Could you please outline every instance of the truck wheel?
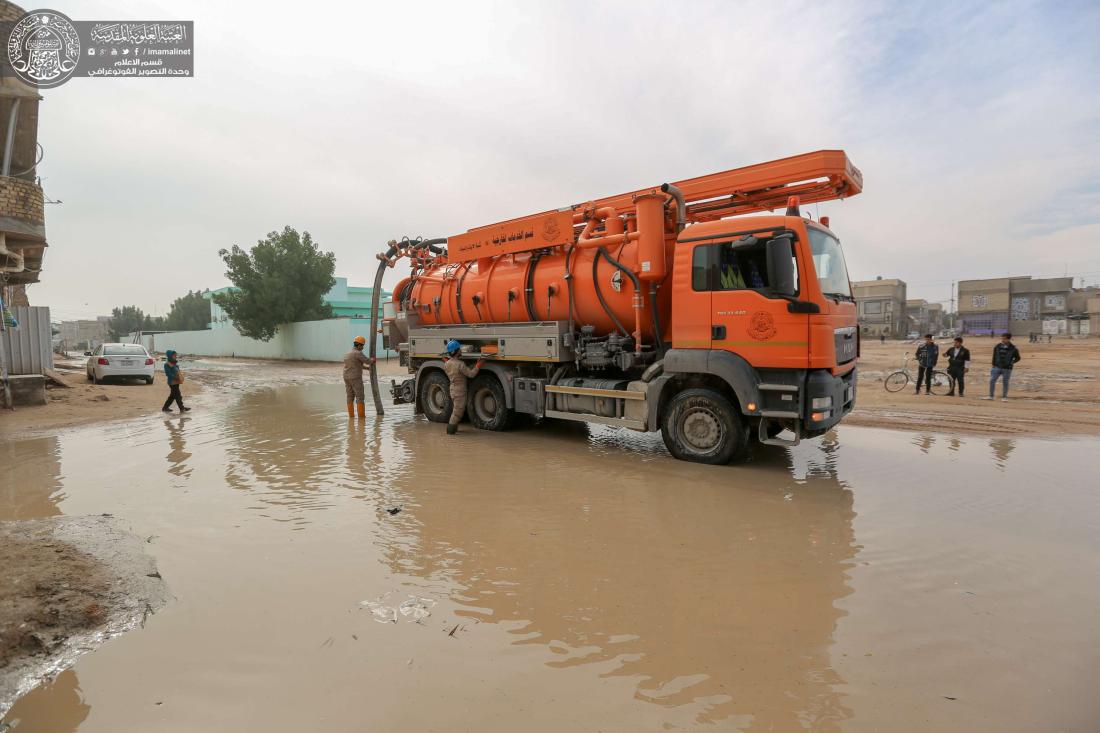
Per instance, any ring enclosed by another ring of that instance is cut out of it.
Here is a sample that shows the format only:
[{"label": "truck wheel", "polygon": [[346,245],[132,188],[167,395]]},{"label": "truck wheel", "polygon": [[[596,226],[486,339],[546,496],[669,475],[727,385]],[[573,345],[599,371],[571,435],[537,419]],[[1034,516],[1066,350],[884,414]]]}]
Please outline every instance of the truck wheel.
[{"label": "truck wheel", "polygon": [[449,420],[452,409],[452,403],[449,393],[449,380],[444,373],[438,370],[431,370],[419,383],[419,399],[421,407],[428,420],[438,423],[445,423]]},{"label": "truck wheel", "polygon": [[717,465],[742,461],[747,457],[749,437],[745,424],[729,400],[714,390],[702,388],[692,388],[679,393],[669,402],[662,423],[662,436],[666,446],[672,455],[681,460]]},{"label": "truck wheel", "polygon": [[504,388],[499,379],[493,374],[481,374],[473,380],[468,396],[467,413],[474,426],[482,430],[503,431],[509,429],[513,421],[514,411],[507,408]]}]

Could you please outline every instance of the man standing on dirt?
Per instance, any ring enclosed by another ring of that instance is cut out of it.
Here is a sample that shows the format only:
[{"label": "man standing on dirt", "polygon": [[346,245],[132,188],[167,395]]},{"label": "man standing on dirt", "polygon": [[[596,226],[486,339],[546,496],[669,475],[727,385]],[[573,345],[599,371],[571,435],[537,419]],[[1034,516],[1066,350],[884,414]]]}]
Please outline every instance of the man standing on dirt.
[{"label": "man standing on dirt", "polygon": [[353,403],[359,418],[365,418],[363,368],[374,368],[375,360],[371,357],[366,356],[363,351],[366,341],[364,336],[357,336],[353,341],[353,348],[345,356],[343,362],[343,378],[345,387],[348,417],[353,417]]},{"label": "man standing on dirt", "polygon": [[173,350],[167,350],[164,369],[170,393],[162,408],[163,412],[171,412],[171,404],[175,401],[181,413],[191,410],[183,404],[180,386],[184,380],[183,373],[179,366],[177,352]]},{"label": "man standing on dirt", "polygon": [[969,369],[971,357],[969,350],[964,346],[962,337],[956,337],[952,348],[948,349],[945,355],[948,361],[947,373],[952,377],[952,385],[948,396],[954,396],[956,386],[960,397],[964,396],[965,376]]},{"label": "man standing on dirt", "polygon": [[479,359],[473,367],[466,366],[460,358],[461,352],[461,343],[452,339],[446,345],[447,352],[444,364],[444,370],[450,381],[450,386],[449,390],[452,402],[452,410],[446,431],[449,436],[457,433],[459,423],[464,415],[467,401],[467,387],[468,379],[475,377],[484,363],[484,359]]},{"label": "man standing on dirt", "polygon": [[995,386],[999,377],[1002,381],[1002,401],[1007,403],[1007,397],[1011,375],[1014,365],[1022,359],[1017,348],[1011,341],[1011,333],[1002,333],[1001,342],[994,347],[992,359],[992,367],[989,388],[989,396],[982,399],[989,400],[994,400]]},{"label": "man standing on dirt", "polygon": [[915,394],[920,394],[922,381],[925,385],[925,392],[926,396],[931,394],[931,387],[933,371],[938,359],[938,347],[934,342],[932,334],[925,334],[924,341],[917,349],[915,354],[918,365],[918,374]]}]

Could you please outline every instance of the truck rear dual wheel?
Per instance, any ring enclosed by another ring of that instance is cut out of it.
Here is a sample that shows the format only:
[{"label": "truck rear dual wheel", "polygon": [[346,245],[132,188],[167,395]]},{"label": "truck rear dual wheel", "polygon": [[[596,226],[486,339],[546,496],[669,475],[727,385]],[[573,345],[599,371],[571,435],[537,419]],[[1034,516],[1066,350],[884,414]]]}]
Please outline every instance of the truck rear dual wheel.
[{"label": "truck rear dual wheel", "polygon": [[419,380],[419,402],[426,418],[430,421],[438,423],[444,423],[448,422],[452,409],[452,403],[449,393],[449,380],[443,372],[438,370],[431,370],[423,379]]},{"label": "truck rear dual wheel", "polygon": [[744,461],[747,456],[749,441],[748,429],[741,417],[728,399],[714,390],[703,388],[692,388],[675,395],[668,404],[662,423],[662,436],[669,451],[677,459],[715,465]]},{"label": "truck rear dual wheel", "polygon": [[495,431],[504,431],[511,427],[515,412],[507,407],[504,389],[499,379],[491,373],[482,373],[472,381],[467,398],[467,413],[471,422],[479,429]]}]

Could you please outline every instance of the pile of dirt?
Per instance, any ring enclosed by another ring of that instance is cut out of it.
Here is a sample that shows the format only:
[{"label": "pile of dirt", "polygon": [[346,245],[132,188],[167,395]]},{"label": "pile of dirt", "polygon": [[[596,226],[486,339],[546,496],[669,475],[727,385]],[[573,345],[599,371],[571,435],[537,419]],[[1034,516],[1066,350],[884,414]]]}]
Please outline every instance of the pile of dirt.
[{"label": "pile of dirt", "polygon": [[0,523],[0,718],[4,715],[19,696],[72,665],[79,655],[92,650],[108,639],[144,623],[147,616],[163,606],[168,596],[166,587],[152,559],[144,553],[145,543],[122,527],[113,516],[105,515],[88,517],[67,517]]}]

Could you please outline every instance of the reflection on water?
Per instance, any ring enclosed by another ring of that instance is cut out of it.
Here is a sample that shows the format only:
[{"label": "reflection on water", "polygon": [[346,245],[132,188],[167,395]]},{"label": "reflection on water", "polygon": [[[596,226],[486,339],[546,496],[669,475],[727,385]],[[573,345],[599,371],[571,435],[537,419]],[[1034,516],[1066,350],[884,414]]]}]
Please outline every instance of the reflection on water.
[{"label": "reflection on water", "polygon": [[[543,645],[552,655],[551,667],[593,666],[601,676],[622,676],[636,681],[636,699],[664,706],[692,706],[700,723],[735,717],[749,723],[746,730],[790,730],[807,723],[825,732],[850,715],[835,687],[843,682],[829,664],[828,650],[840,612],[834,604],[849,592],[844,575],[854,556],[852,494],[837,478],[832,456],[838,445],[835,438],[795,456],[782,449],[765,449],[755,465],[735,471],[665,462],[647,469],[628,455],[613,465],[584,451],[584,438],[571,430],[559,460],[546,460],[537,474],[523,469],[545,452],[535,436],[510,449],[504,467],[495,444],[480,440],[463,450],[465,462],[449,468],[460,480],[446,481],[439,460],[409,461],[400,483],[416,501],[415,541],[390,555],[395,571],[445,577],[460,585],[465,618],[504,624],[519,645]],[[394,438],[409,447],[425,442],[423,424],[406,422],[394,425]]]},{"label": "reflection on water", "polygon": [[70,669],[59,674],[54,680],[46,682],[20,698],[18,705],[3,721],[10,729],[0,725],[0,730],[16,733],[74,733],[90,713],[91,707],[85,702],[76,673]]},{"label": "reflection on water", "polygon": [[1003,470],[1008,462],[1008,458],[1015,449],[1015,440],[1007,438],[996,438],[989,441],[989,446],[994,457],[994,463],[998,468]]},{"label": "reflection on water", "polygon": [[164,424],[168,432],[168,439],[169,451],[165,457],[169,465],[168,472],[182,478],[190,477],[192,469],[187,466],[187,461],[192,455],[186,448],[186,442],[184,426],[189,417],[181,416],[175,419],[169,418],[164,419]]},{"label": "reflection on water", "polygon": [[59,440],[57,436],[47,436],[16,441],[0,440],[0,520],[28,519],[61,515],[57,505],[63,498]]}]

